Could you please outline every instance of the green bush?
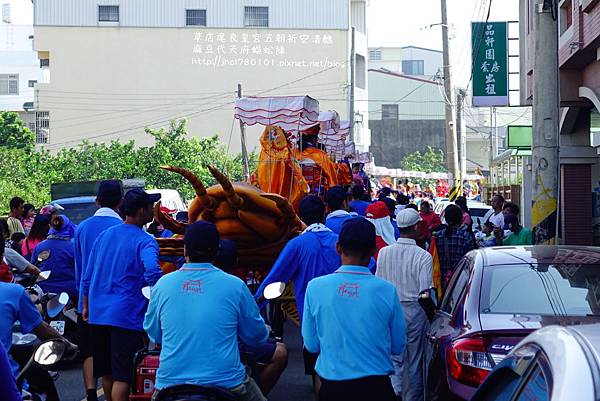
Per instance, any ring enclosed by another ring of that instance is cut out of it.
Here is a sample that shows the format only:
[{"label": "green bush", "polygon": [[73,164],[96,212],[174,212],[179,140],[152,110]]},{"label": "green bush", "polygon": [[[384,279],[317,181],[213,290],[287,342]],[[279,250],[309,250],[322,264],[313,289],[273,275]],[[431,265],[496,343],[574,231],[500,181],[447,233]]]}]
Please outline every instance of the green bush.
[{"label": "green bush", "polygon": [[[38,207],[50,201],[50,187],[51,183],[111,179],[141,178],[145,180],[147,188],[177,189],[185,199],[191,200],[194,196],[193,188],[179,175],[160,169],[160,165],[174,165],[188,169],[196,173],[206,186],[212,185],[215,181],[206,168],[208,164],[216,166],[228,175],[233,182],[243,180],[243,169],[240,155],[234,156],[227,154],[226,148],[217,137],[199,138],[187,136],[186,121],[177,122],[172,122],[169,129],[146,130],[146,134],[154,137],[154,145],[150,146],[136,147],[133,141],[125,143],[114,141],[107,143],[92,143],[85,141],[75,147],[60,150],[57,154],[52,154],[46,150],[34,150],[25,146],[0,146],[0,212],[7,213],[9,200],[14,196],[19,196]],[[252,169],[256,162],[256,155],[252,154],[250,161]]]}]

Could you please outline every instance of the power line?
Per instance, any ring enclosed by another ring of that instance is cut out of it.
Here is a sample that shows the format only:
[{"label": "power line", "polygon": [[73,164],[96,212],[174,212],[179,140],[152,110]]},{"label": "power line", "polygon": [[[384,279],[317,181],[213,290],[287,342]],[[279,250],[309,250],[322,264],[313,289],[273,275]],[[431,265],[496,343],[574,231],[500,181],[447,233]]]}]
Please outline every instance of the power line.
[{"label": "power line", "polygon": [[[116,131],[92,136],[87,136],[84,138],[80,138],[73,140],[55,143],[48,146],[50,148],[54,148],[70,143],[76,143],[83,139],[87,140],[110,136],[130,130],[134,130],[147,127],[158,124],[171,121],[175,119],[186,118],[203,114],[234,103],[234,100],[215,107],[198,111],[187,115],[175,116],[166,120],[161,120],[135,127],[131,127]],[[333,66],[307,75],[272,88],[256,93],[252,96],[256,96],[283,88],[298,82],[305,80],[346,64],[349,61],[345,61],[339,65]]]}]

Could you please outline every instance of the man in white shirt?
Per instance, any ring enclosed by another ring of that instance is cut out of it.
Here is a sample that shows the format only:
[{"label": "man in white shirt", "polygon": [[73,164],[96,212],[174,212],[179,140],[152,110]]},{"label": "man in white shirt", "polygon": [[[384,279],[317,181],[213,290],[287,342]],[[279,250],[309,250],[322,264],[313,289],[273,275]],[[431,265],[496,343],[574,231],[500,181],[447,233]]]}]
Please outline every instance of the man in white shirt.
[{"label": "man in white shirt", "polygon": [[[407,325],[407,344],[404,355],[392,356],[396,372],[392,378],[392,384],[397,395],[401,395],[403,400],[408,401],[422,400],[424,392],[423,373],[423,360],[425,345],[425,337],[429,324],[426,314],[418,302],[419,293],[432,287],[432,258],[429,253],[417,245],[415,239],[419,236],[418,229],[419,223],[422,219],[416,210],[409,208],[400,211],[397,215],[397,224],[400,230],[400,237],[395,244],[382,248],[379,254],[376,275],[392,283],[396,288],[402,307]],[[409,388],[403,388],[402,383],[410,383]],[[407,380],[403,380],[405,368]]]},{"label": "man in white shirt", "polygon": [[494,224],[495,227],[502,229],[504,228],[504,223],[503,206],[505,202],[503,196],[499,194],[495,194],[492,199],[491,204],[494,211],[494,215],[490,216],[489,221]]}]

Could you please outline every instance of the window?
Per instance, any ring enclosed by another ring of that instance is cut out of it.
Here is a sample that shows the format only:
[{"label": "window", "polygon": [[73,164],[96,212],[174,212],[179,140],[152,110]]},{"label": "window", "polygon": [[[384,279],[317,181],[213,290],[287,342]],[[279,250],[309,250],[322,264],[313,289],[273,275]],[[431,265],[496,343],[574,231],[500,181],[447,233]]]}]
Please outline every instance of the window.
[{"label": "window", "polygon": [[402,73],[408,75],[424,75],[424,60],[403,60],[402,63]]},{"label": "window", "polygon": [[0,74],[0,95],[19,95],[19,74]]},{"label": "window", "polygon": [[573,24],[573,0],[565,0],[560,7],[560,35],[564,34]]},{"label": "window", "polygon": [[366,61],[364,56],[356,54],[355,57],[355,67],[356,65],[355,74],[355,81],[356,87],[362,89],[366,89]]},{"label": "window", "polygon": [[2,4],[2,21],[6,23],[11,23],[11,4],[9,3],[4,3],[6,4]]},{"label": "window", "polygon": [[36,112],[36,127],[35,131],[36,137],[36,144],[45,144],[49,143],[49,112]]},{"label": "window", "polygon": [[453,277],[448,288],[451,288],[450,292],[448,292],[444,298],[443,303],[442,310],[447,313],[452,314],[461,297],[463,293],[469,277],[468,266],[469,262],[464,258],[457,266],[457,272],[455,272]]},{"label": "window", "polygon": [[100,5],[99,8],[99,12],[98,21],[101,22],[119,22],[119,6],[104,6]]},{"label": "window", "polygon": [[381,50],[370,50],[369,53],[369,60],[375,61],[379,61],[382,60],[382,55]]},{"label": "window", "polygon": [[248,7],[248,6],[244,8],[244,27],[269,27],[269,16],[268,7]]},{"label": "window", "polygon": [[583,316],[600,314],[600,307],[591,294],[595,294],[600,285],[600,264],[562,264],[558,263],[549,265],[531,265],[527,264],[499,265],[485,270],[480,302],[481,314],[504,314],[560,316]]},{"label": "window", "polygon": [[542,401],[549,401],[549,389],[548,382],[543,371],[538,363],[536,363],[534,369],[528,377],[527,381],[517,399],[517,401],[527,401],[531,400]]},{"label": "window", "polygon": [[186,26],[207,26],[206,19],[206,10],[200,9],[196,9],[192,10],[186,10]]},{"label": "window", "polygon": [[34,88],[36,83],[37,83],[37,80],[28,80],[28,87],[33,88]]},{"label": "window", "polygon": [[35,133],[36,131],[36,123],[34,122],[29,122],[28,124],[28,128],[29,128],[31,132]]},{"label": "window", "polygon": [[382,119],[385,120],[398,120],[399,118],[399,105],[397,104],[383,104],[382,107]]}]

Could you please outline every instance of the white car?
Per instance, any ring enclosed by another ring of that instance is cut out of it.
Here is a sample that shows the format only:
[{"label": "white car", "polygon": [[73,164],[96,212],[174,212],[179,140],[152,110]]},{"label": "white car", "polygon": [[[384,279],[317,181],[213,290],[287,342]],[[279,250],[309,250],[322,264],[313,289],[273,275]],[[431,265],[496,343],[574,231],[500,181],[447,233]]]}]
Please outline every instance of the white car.
[{"label": "white car", "polygon": [[[473,230],[480,231],[483,225],[494,214],[493,209],[490,205],[480,202],[468,200],[467,204],[471,217],[473,221]],[[443,223],[445,223],[444,216],[444,212],[447,206],[455,203],[450,201],[444,200],[436,205],[434,210],[440,217]]]},{"label": "white car", "polygon": [[513,400],[576,401],[596,401],[600,399],[600,324],[575,326],[548,326],[533,332],[516,345],[503,361],[497,365],[477,391],[470,401]]}]

